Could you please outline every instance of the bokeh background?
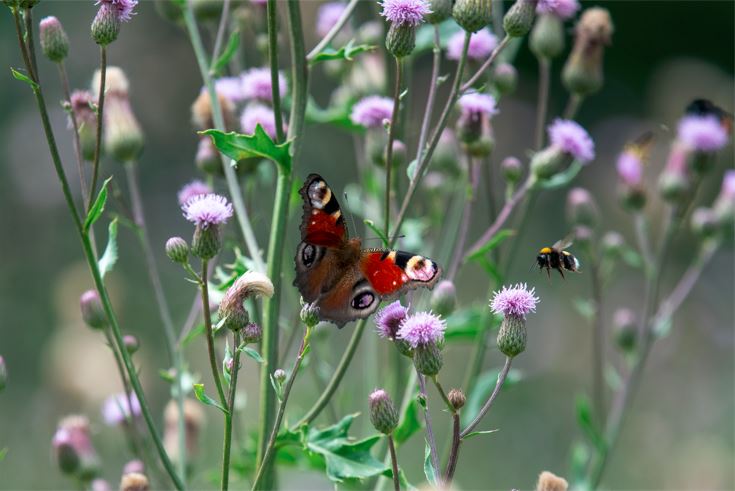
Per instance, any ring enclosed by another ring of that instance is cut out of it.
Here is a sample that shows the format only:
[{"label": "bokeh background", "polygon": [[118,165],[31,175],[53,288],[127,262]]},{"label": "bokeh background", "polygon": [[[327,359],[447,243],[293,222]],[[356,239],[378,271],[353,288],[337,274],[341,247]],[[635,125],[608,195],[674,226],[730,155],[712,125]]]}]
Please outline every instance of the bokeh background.
[{"label": "bokeh background", "polygon": [[[51,164],[32,96],[26,86],[12,79],[8,67],[21,65],[10,15],[4,8],[0,14],[0,284],[0,352],[8,364],[9,386],[0,395],[0,447],[9,449],[0,466],[0,489],[59,489],[73,486],[52,463],[50,441],[59,418],[70,413],[86,413],[93,423],[95,444],[103,458],[105,477],[115,484],[127,455],[118,429],[104,426],[99,409],[102,399],[121,389],[103,337],[83,327],[77,297],[92,285]],[[733,489],[735,457],[733,335],[733,252],[726,248],[719,251],[675,319],[672,334],[656,345],[604,482],[608,489]],[[669,135],[684,106],[694,97],[707,97],[733,112],[734,4],[726,1],[582,2],[583,6],[600,5],[610,10],[615,26],[614,42],[605,55],[605,88],[585,102],[577,119],[592,133],[599,157],[575,181],[591,190],[603,211],[603,229],[620,231],[632,243],[631,218],[616,204],[614,159],[624,143],[648,128],[660,133],[647,174],[652,183],[664,163]],[[529,348],[516,362],[525,380],[504,392],[482,426],[501,429],[490,437],[473,439],[463,447],[456,480],[462,489],[530,489],[541,469],[566,475],[572,442],[579,437],[574,414],[574,396],[589,387],[590,327],[571,307],[572,298],[588,295],[589,276],[582,274],[562,282],[528,271],[536,250],[564,235],[564,191],[553,191],[539,197],[508,280],[534,284],[542,301],[536,314],[529,319]],[[131,103],[145,131],[146,148],[139,164],[147,216],[168,296],[178,325],[185,320],[194,292],[177,267],[166,260],[162,247],[167,237],[192,233],[177,207],[176,191],[199,173],[193,163],[196,143],[188,108],[202,87],[191,48],[182,30],[158,16],[151,1],[142,1],[134,18],[109,50],[110,63],[123,67],[131,82]],[[155,413],[160,416],[169,390],[157,373],[168,364],[142,256],[130,231],[121,229],[119,264],[108,279],[124,329],[141,337],[142,351],[136,356]],[[536,62],[524,43],[515,63],[520,75],[518,92],[502,100],[501,113],[495,120],[497,161],[508,154],[524,158],[531,144],[537,76]],[[303,153],[296,172],[299,180],[311,172],[321,172],[337,191],[356,179],[352,135],[328,126],[308,126]],[[90,39],[88,26],[96,10],[91,1],[42,1],[34,10],[36,21],[49,14],[59,16],[72,42],[67,66],[73,88],[86,88],[98,63],[97,49]],[[337,362],[352,331],[324,326],[316,339],[311,366],[304,371],[288,409],[294,420],[318,395],[318,379]],[[376,357],[361,349],[335,400],[339,414],[365,410],[370,383],[364,374],[371,370],[380,385],[393,386],[393,374],[384,372],[387,347],[380,344]],[[72,148],[63,110],[55,102],[62,98],[53,65],[40,59],[41,74],[63,157],[70,173],[74,172]],[[221,420],[216,410],[208,410],[196,485],[207,489],[220,459]],[[641,307],[642,279],[639,271],[620,266],[608,294],[607,326],[615,306]],[[237,427],[241,438],[257,419],[257,367],[248,359],[240,378],[246,406]],[[696,243],[688,233],[680,233],[663,281],[663,293],[668,292],[690,259]],[[460,305],[484,301],[485,277],[467,267],[458,278]],[[272,193],[251,191],[248,200],[262,245],[266,241]],[[445,356],[444,386],[460,385],[469,347],[453,344]],[[287,469],[281,478],[284,489],[326,489],[332,486],[317,473]],[[414,483],[422,479],[423,442],[417,437],[400,450],[400,460]],[[717,194],[724,169],[733,166],[732,145],[719,158],[717,171],[706,180],[699,199],[708,205]],[[416,60],[411,84],[416,93],[424,95],[431,65],[428,54]],[[567,97],[559,81],[560,63],[554,64],[550,116],[562,111]],[[335,84],[317,68],[310,87],[317,100],[326,102]],[[319,2],[306,0],[303,13],[308,47],[317,42],[313,27]],[[203,344],[194,343],[186,350],[193,369],[205,374]],[[493,218],[481,207],[473,220],[471,237],[477,237]],[[447,437],[439,406],[432,403],[439,442]],[[286,243],[289,257],[297,242],[297,224],[293,220]],[[251,46],[245,54],[247,66],[263,63]],[[355,426],[357,436],[372,433],[365,416]],[[655,199],[649,211],[655,224],[661,215],[661,204]],[[485,368],[500,365],[501,357],[490,349]],[[112,161],[104,163],[103,172],[122,176]],[[416,121],[421,107],[416,103],[409,120]],[[328,423],[332,418],[327,410],[318,421]]]}]

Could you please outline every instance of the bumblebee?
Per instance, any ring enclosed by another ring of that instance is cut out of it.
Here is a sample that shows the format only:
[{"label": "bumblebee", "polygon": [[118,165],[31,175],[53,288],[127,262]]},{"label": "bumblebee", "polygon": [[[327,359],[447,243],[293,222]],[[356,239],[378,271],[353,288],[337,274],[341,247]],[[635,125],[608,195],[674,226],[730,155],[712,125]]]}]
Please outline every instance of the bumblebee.
[{"label": "bumblebee", "polygon": [[712,101],[705,99],[695,99],[686,107],[685,112],[688,115],[703,116],[713,116],[718,119],[725,130],[729,133],[731,133],[733,129],[733,115],[715,105]]},{"label": "bumblebee", "polygon": [[572,245],[574,234],[572,234],[558,241],[550,247],[545,247],[540,250],[536,259],[537,264],[540,270],[546,269],[548,275],[550,278],[550,269],[556,269],[564,279],[564,270],[572,272],[578,272],[580,265],[578,259],[565,249]]}]

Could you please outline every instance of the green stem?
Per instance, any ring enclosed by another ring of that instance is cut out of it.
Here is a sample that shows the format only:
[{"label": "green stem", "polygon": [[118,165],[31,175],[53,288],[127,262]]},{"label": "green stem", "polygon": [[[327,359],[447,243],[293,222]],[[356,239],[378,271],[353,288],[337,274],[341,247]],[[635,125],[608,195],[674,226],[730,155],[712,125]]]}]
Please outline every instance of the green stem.
[{"label": "green stem", "polygon": [[544,132],[547,113],[549,93],[550,81],[551,61],[547,58],[541,57],[538,59],[539,73],[538,100],[534,146],[536,152],[542,148],[544,141]]},{"label": "green stem", "polygon": [[217,360],[214,345],[214,335],[211,320],[211,316],[208,289],[208,261],[203,259],[201,263],[200,287],[203,312],[203,318],[205,329],[207,342],[208,356],[211,370],[221,405],[228,410],[227,402],[220,378]]},{"label": "green stem", "polygon": [[454,413],[455,411],[454,407],[449,400],[447,395],[442,386],[438,380],[437,376],[432,376],[432,380],[435,386],[447,408],[450,412]]},{"label": "green stem", "polygon": [[395,138],[400,102],[400,97],[403,74],[403,68],[402,59],[395,57],[396,70],[393,100],[393,106],[388,135],[388,141],[385,153],[385,170],[386,174],[385,191],[384,228],[385,237],[389,237],[390,228],[391,196],[391,184],[393,151],[393,146]]},{"label": "green stem", "polygon": [[502,50],[507,46],[511,39],[508,35],[506,35],[490,56],[476,72],[474,75],[472,75],[468,81],[462,85],[461,92],[464,92],[473,86],[476,81],[482,76],[484,72],[494,61]]},{"label": "green stem", "polygon": [[462,441],[460,436],[461,426],[460,416],[459,412],[454,412],[452,415],[452,439],[451,448],[445,473],[445,478],[444,482],[447,487],[450,487],[457,465],[459,455],[459,451]]},{"label": "green stem", "polygon": [[235,398],[239,368],[241,337],[239,331],[235,331],[233,337],[233,344],[234,352],[232,362],[231,375],[227,407],[228,411],[225,415],[225,427],[224,434],[221,488],[224,491],[228,489],[229,485],[229,478],[230,460],[233,420],[235,412]]},{"label": "green stem", "polygon": [[272,100],[276,131],[276,143],[284,141],[285,137],[281,109],[278,58],[278,36],[276,0],[267,0],[267,14],[268,52],[271,78]]},{"label": "green stem", "polygon": [[222,9],[217,31],[215,38],[215,42],[212,53],[212,62],[214,63],[219,58],[219,54],[222,46],[227,27],[231,1],[229,0],[223,0],[222,5]]},{"label": "green stem", "polygon": [[441,63],[441,38],[439,26],[434,24],[434,39],[432,65],[432,71],[426,105],[421,127],[417,149],[417,153],[420,155],[425,145],[432,116],[435,103],[436,94],[438,87],[438,80]]},{"label": "green stem", "polygon": [[99,165],[102,149],[102,139],[104,109],[107,63],[107,55],[106,46],[102,45],[100,48],[100,75],[99,90],[97,106],[97,121],[95,151],[92,168],[92,173],[87,210],[90,210],[96,196],[96,188],[99,172]]},{"label": "green stem", "polygon": [[389,451],[391,460],[392,472],[393,476],[394,491],[400,491],[400,483],[399,468],[397,460],[397,456],[393,437],[391,434],[387,435]]},{"label": "green stem", "polygon": [[572,94],[564,111],[563,115],[564,119],[573,119],[577,113],[584,99],[584,97],[576,94]]},{"label": "green stem", "polygon": [[481,409],[478,414],[471,423],[469,423],[465,429],[461,431],[460,438],[464,438],[472,432],[479,424],[493,404],[499,392],[505,381],[511,366],[512,361],[512,357],[506,357],[505,363],[500,373],[499,373],[497,381],[492,393]]},{"label": "green stem", "polygon": [[88,193],[84,170],[84,161],[81,150],[78,122],[74,111],[71,105],[70,87],[64,62],[57,63],[65,101],[69,106],[69,115],[72,126],[73,134],[73,142],[75,154],[77,161],[77,170],[79,174],[80,182],[80,186],[83,202],[87,202],[88,198]]}]

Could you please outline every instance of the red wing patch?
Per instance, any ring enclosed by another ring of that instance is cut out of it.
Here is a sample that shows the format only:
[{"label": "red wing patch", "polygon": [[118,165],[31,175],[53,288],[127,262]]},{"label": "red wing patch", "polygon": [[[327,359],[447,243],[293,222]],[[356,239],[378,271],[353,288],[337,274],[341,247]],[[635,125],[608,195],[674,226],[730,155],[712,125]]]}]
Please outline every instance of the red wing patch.
[{"label": "red wing patch", "polygon": [[329,247],[341,247],[347,240],[347,231],[338,201],[324,179],[316,174],[310,174],[300,191],[304,202],[301,228],[302,240],[312,244]]},{"label": "red wing patch", "polygon": [[363,252],[360,266],[363,273],[377,293],[383,296],[389,296],[394,294],[406,287],[426,286],[431,287],[439,277],[440,269],[433,261],[422,256],[400,251],[378,250],[368,250]]}]

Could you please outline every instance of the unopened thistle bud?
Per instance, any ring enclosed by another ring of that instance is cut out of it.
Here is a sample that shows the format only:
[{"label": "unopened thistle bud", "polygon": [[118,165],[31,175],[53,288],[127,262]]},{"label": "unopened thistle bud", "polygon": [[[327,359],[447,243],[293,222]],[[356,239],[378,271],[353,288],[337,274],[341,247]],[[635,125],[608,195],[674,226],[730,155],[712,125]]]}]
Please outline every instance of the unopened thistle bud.
[{"label": "unopened thistle bud", "polygon": [[429,6],[425,0],[384,0],[381,4],[383,8],[381,14],[390,24],[389,30],[386,39],[386,47],[389,53],[398,58],[402,58],[410,54],[413,50],[415,46],[416,31],[419,25],[424,22],[424,16],[430,13]]},{"label": "unopened thistle bud", "polygon": [[57,63],[63,61],[67,56],[69,48],[69,40],[61,24],[57,18],[52,15],[41,20],[39,24],[39,35],[41,47],[44,54],[49,60]]},{"label": "unopened thistle bud", "polygon": [[476,157],[486,157],[491,153],[495,143],[491,123],[492,116],[498,113],[495,97],[487,94],[471,93],[461,97],[458,102],[461,112],[456,125],[456,131],[459,139],[469,154]]},{"label": "unopened thistle bud", "polygon": [[698,237],[704,239],[710,238],[716,235],[720,228],[716,213],[712,209],[704,207],[700,207],[695,209],[691,217],[691,231]]},{"label": "unopened thistle bud", "polygon": [[459,410],[465,405],[466,401],[466,397],[461,389],[451,389],[448,394],[447,397],[450,403],[455,410]]},{"label": "unopened thistle bud", "polygon": [[320,320],[319,313],[319,309],[316,305],[309,303],[305,303],[302,307],[300,314],[300,319],[307,327],[311,328],[318,324]]},{"label": "unopened thistle bud", "polygon": [[522,174],[523,170],[522,164],[518,158],[510,156],[501,161],[501,170],[504,177],[508,182],[513,184],[518,182]]},{"label": "unopened thistle bud", "polygon": [[4,390],[7,385],[8,375],[6,363],[4,357],[0,355],[0,393]]},{"label": "unopened thistle bud", "polygon": [[539,476],[535,491],[567,491],[568,487],[568,483],[565,479],[545,470]]},{"label": "unopened thistle bud", "polygon": [[540,59],[549,60],[557,57],[564,51],[564,31],[563,20],[554,14],[546,13],[538,16],[530,35],[529,42],[529,47],[536,57]]},{"label": "unopened thistle bud", "polygon": [[123,343],[125,348],[128,353],[132,355],[138,351],[140,347],[140,343],[137,337],[133,335],[124,335],[123,338]]},{"label": "unopened thistle bud", "polygon": [[369,395],[369,412],[370,420],[376,430],[387,435],[391,434],[398,424],[398,415],[392,400],[386,391],[382,389],[377,389]]},{"label": "unopened thistle bud", "polygon": [[147,477],[141,473],[133,472],[131,473],[127,473],[123,475],[120,484],[120,491],[149,491],[149,482]]},{"label": "unopened thistle bud", "polygon": [[431,299],[431,306],[432,310],[442,317],[446,317],[454,311],[457,301],[456,289],[454,283],[448,280],[441,280],[436,286],[432,292]]},{"label": "unopened thistle bud", "polygon": [[249,324],[249,315],[244,305],[245,300],[252,296],[260,296],[271,297],[275,291],[271,281],[268,277],[261,273],[250,271],[239,277],[227,291],[222,299],[219,306],[218,315],[220,319],[224,319],[224,326],[229,329],[235,331],[242,329]]},{"label": "unopened thistle bud", "polygon": [[613,27],[609,13],[605,8],[593,7],[584,11],[575,29],[575,39],[574,46],[562,72],[562,81],[570,93],[582,96],[586,96],[600,90],[603,84],[603,72],[602,68],[604,51],[605,47],[610,44],[613,31]]},{"label": "unopened thistle bud", "polygon": [[[132,110],[128,97],[129,84],[128,80],[122,69],[110,65],[106,70],[104,122],[104,137],[105,151],[114,158],[121,162],[135,161],[143,150],[144,139],[142,130]],[[98,69],[93,77],[92,88],[95,92],[99,90],[101,73]],[[95,97],[99,97],[99,93],[94,93]]]},{"label": "unopened thistle bud", "polygon": [[518,76],[517,71],[514,66],[508,63],[499,63],[493,70],[492,80],[496,88],[500,95],[506,95],[514,93],[516,89]]},{"label": "unopened thistle bud", "polygon": [[596,227],[600,219],[600,215],[599,210],[591,194],[586,189],[577,187],[571,190],[567,197],[567,205],[566,209],[568,222],[573,225],[584,225],[592,228]]},{"label": "unopened thistle bud", "polygon": [[184,215],[188,220],[196,225],[191,247],[192,254],[199,258],[207,260],[216,256],[221,247],[220,226],[226,223],[233,213],[232,205],[222,196],[214,194],[196,196],[188,201],[182,208]]},{"label": "unopened thistle bud", "polygon": [[[186,463],[191,462],[196,455],[198,450],[199,437],[204,421],[204,414],[199,403],[190,399],[183,400],[183,413],[185,437],[184,436],[186,451]],[[164,411],[164,446],[169,456],[173,462],[178,462],[181,457],[179,453],[179,424],[180,414],[177,402],[176,400],[170,400],[167,404]]]},{"label": "unopened thistle bud", "polygon": [[57,462],[61,471],[74,476],[83,481],[88,481],[95,477],[99,470],[99,459],[97,453],[92,444],[89,422],[85,416],[74,415],[63,418],[59,423],[55,434],[52,440],[52,444]]},{"label": "unopened thistle bud", "polygon": [[506,34],[511,37],[521,37],[526,35],[531,29],[534,21],[538,0],[516,0],[515,2],[504,16],[503,25]]},{"label": "unopened thistle bud", "polygon": [[283,384],[285,381],[287,377],[286,371],[282,369],[278,369],[273,372],[273,377],[277,384]]},{"label": "unopened thistle bud", "polygon": [[181,237],[173,237],[168,239],[165,245],[165,251],[170,260],[176,263],[185,264],[188,262],[189,246],[187,242]]},{"label": "unopened thistle bud", "polygon": [[425,15],[425,20],[432,24],[438,24],[449,18],[452,14],[453,2],[452,0],[428,0],[428,4],[430,11],[429,13]]},{"label": "unopened thistle bud", "polygon": [[88,326],[95,329],[101,329],[107,326],[107,318],[99,294],[94,290],[87,290],[80,296],[80,307],[84,323]]},{"label": "unopened thistle bud", "polygon": [[244,343],[248,344],[252,344],[260,342],[262,338],[262,328],[258,324],[254,323],[249,323],[243,328],[242,333],[242,339]]},{"label": "unopened thistle bud", "polygon": [[595,156],[595,145],[587,131],[576,122],[569,120],[556,119],[547,129],[550,145],[533,156],[531,163],[531,170],[538,179],[547,179],[562,171],[575,160],[583,164],[587,163],[593,160]]},{"label": "unopened thistle bud", "polygon": [[627,209],[635,211],[640,210],[644,207],[646,200],[646,190],[643,180],[643,165],[644,153],[638,145],[633,144],[628,146],[619,157],[616,166],[619,179],[619,194],[622,205]]},{"label": "unopened thistle bud", "polygon": [[495,292],[490,305],[492,311],[496,314],[500,314],[504,316],[497,339],[497,344],[500,351],[507,356],[512,358],[523,352],[526,346],[526,315],[534,310],[539,299],[535,295],[535,288],[528,289],[526,285],[520,283],[510,287],[504,286],[502,290]]},{"label": "unopened thistle bud", "polygon": [[492,17],[491,10],[492,4],[491,0],[456,0],[452,11],[452,15],[455,21],[467,32],[476,32],[490,24]]},{"label": "unopened thistle bud", "polygon": [[91,92],[87,91],[75,91],[70,95],[71,105],[71,110],[74,114],[77,124],[80,142],[80,148],[82,156],[86,161],[93,161],[96,145],[96,137],[97,115],[93,108],[95,101]]},{"label": "unopened thistle bud", "polygon": [[434,376],[439,373],[443,365],[443,358],[441,350],[435,343],[429,343],[427,344],[419,344],[413,351],[413,362],[416,369],[419,373],[428,376]]},{"label": "unopened thistle bud", "polygon": [[615,311],[613,319],[614,333],[615,341],[620,350],[627,353],[632,352],[635,348],[637,337],[637,319],[633,311],[627,308],[620,308]]}]

